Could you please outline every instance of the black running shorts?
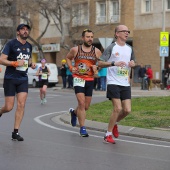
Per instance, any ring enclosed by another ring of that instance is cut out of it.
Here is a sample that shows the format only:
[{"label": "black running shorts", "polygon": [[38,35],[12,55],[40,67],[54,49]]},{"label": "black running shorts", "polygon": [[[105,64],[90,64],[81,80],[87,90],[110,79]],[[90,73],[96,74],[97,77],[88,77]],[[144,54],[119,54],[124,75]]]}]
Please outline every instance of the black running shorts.
[{"label": "black running shorts", "polygon": [[109,98],[111,100],[113,98],[124,100],[129,99],[131,99],[131,87],[129,86],[125,86],[113,85],[109,84],[108,86],[107,84],[107,98]]},{"label": "black running shorts", "polygon": [[28,80],[24,80],[8,79],[4,79],[3,87],[4,89],[4,95],[7,96],[15,96],[16,94],[17,93],[24,92],[28,93]]},{"label": "black running shorts", "polygon": [[92,96],[93,91],[94,81],[85,81],[85,87],[77,86],[74,87],[75,91],[75,94],[80,93],[84,93],[86,97],[87,96]]},{"label": "black running shorts", "polygon": [[40,81],[39,82],[39,88],[41,88],[45,85],[48,86],[48,80],[42,80]]}]

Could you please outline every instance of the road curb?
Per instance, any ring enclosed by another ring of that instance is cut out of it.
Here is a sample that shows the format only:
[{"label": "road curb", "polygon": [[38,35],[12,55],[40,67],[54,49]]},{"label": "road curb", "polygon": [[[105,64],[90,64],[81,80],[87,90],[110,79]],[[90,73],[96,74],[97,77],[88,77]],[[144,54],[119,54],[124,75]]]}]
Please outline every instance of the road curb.
[{"label": "road curb", "polygon": [[[134,127],[125,126],[119,125],[119,131],[120,135],[122,135],[134,137],[149,139],[170,142],[170,131],[162,130],[147,129]],[[90,130],[93,130],[103,132],[105,133],[107,129],[107,123],[98,122],[94,121],[86,120],[86,128]],[[60,121],[61,121],[66,124],[70,124],[70,115],[67,113],[60,115]],[[79,127],[79,124],[77,124],[76,127]]]}]

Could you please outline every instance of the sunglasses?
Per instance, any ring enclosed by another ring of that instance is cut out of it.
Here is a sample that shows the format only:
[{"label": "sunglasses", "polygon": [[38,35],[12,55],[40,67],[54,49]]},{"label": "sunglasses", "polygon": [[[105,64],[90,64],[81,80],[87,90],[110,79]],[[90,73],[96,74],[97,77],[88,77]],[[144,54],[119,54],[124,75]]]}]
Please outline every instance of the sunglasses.
[{"label": "sunglasses", "polygon": [[93,33],[90,29],[84,29],[82,33],[83,38],[86,32]]},{"label": "sunglasses", "polygon": [[130,31],[128,30],[122,30],[120,31],[116,31],[118,32],[122,32],[130,34]]},{"label": "sunglasses", "polygon": [[92,32],[92,31],[88,29],[84,29],[83,32]]}]

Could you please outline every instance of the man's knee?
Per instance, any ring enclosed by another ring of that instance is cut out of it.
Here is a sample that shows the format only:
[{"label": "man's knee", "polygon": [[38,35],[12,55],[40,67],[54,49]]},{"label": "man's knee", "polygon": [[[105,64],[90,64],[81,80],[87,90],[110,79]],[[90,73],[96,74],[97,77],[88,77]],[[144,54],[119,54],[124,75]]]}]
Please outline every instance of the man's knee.
[{"label": "man's knee", "polygon": [[122,107],[116,107],[118,108],[114,108],[114,112],[119,113],[123,112],[122,111]]},{"label": "man's knee", "polygon": [[25,102],[19,102],[17,105],[18,109],[19,109],[23,110],[25,106]]},{"label": "man's knee", "polygon": [[3,109],[4,114],[6,112],[10,112],[13,108],[13,106],[5,106]]},{"label": "man's knee", "polygon": [[123,112],[123,114],[127,115],[130,114],[131,110],[132,109],[124,109]]},{"label": "man's knee", "polygon": [[86,112],[89,108],[89,106],[85,106],[85,107]]}]

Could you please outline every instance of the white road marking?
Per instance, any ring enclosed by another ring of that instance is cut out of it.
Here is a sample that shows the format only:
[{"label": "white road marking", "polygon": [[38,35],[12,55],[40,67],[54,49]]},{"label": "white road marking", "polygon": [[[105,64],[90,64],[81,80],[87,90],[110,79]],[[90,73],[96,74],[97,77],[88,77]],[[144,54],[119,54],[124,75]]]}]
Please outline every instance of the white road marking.
[{"label": "white road marking", "polygon": [[[54,112],[45,114],[34,118],[35,121],[40,124],[44,126],[48,127],[52,129],[56,129],[57,130],[71,133],[78,134],[80,133],[73,131],[60,128],[55,127],[46,123],[42,122],[40,119],[43,117],[55,114],[58,114],[68,112],[66,111],[62,111],[60,112]],[[170,148],[170,146],[164,145],[160,145],[148,143],[140,142],[125,140],[120,139],[116,139],[114,140],[125,142],[137,144],[143,145],[154,146],[159,147]],[[90,134],[91,137],[102,138],[103,138],[103,137],[95,135]]]},{"label": "white road marking", "polygon": [[129,129],[128,132],[132,131],[136,128],[134,127],[133,127]]},{"label": "white road marking", "polygon": [[40,120],[40,118],[54,114],[60,113],[64,113],[67,111],[62,111],[60,112],[55,112],[42,115],[34,118],[35,121],[40,124],[47,127],[58,130],[67,132],[79,134],[76,132],[67,130],[55,127],[45,123]]}]

